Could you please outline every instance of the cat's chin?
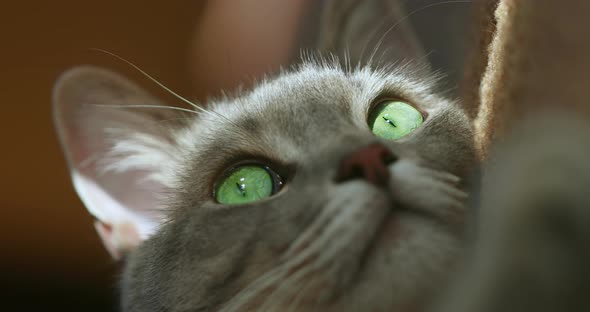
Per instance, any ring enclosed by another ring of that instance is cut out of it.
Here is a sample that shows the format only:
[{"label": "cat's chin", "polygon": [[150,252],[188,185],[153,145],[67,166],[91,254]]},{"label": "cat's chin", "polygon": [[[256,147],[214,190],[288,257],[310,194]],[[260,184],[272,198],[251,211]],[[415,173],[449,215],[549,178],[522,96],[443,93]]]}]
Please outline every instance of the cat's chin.
[{"label": "cat's chin", "polygon": [[[381,224],[369,247],[360,260],[357,267],[341,267],[346,271],[356,271],[353,277],[339,280],[337,291],[326,297],[326,290],[336,284],[316,284],[321,286],[301,289],[284,309],[277,309],[277,311],[288,310],[298,306],[294,311],[386,311],[417,312],[425,310],[438,291],[443,289],[453,264],[461,252],[461,239],[434,218],[409,210],[394,208],[387,215]],[[262,304],[263,300],[253,305]],[[319,278],[318,274],[313,278]]]},{"label": "cat's chin", "polygon": [[442,221],[437,216],[418,210],[403,208],[398,205],[393,205],[382,224],[371,245],[363,257],[356,276],[350,287],[334,304],[333,311],[424,311],[438,292],[443,289],[453,271],[453,264],[458,262],[463,246],[462,239],[454,225]]}]

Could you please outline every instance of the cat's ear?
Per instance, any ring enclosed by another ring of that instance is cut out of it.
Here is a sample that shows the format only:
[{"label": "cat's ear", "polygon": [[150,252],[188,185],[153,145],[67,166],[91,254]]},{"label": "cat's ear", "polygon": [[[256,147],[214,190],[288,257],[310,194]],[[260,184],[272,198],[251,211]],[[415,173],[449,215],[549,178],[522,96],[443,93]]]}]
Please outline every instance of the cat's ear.
[{"label": "cat's ear", "polygon": [[399,0],[322,0],[322,5],[317,46],[318,50],[330,52],[342,58],[347,57],[351,65],[383,62],[387,63],[415,61],[423,57],[424,53],[415,35],[408,22],[408,17]]},{"label": "cat's ear", "polygon": [[125,253],[134,249],[138,244],[156,231],[164,216],[159,204],[170,185],[164,178],[165,169],[175,161],[173,132],[160,121],[171,118],[167,109],[147,109],[142,106],[161,105],[158,101],[134,84],[117,74],[94,67],[86,66],[72,69],[63,74],[55,85],[53,96],[54,120],[61,143],[70,168],[72,180],[78,194],[89,211],[96,219],[96,228],[106,247],[115,258],[119,258]]}]

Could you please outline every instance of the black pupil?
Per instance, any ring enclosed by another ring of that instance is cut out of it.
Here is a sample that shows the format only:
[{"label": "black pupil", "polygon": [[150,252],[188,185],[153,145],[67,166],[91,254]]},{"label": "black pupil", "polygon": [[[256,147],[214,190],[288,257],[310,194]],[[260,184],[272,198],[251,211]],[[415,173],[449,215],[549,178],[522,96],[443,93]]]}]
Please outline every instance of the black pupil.
[{"label": "black pupil", "polygon": [[394,122],[384,116],[382,118],[388,123],[392,125],[394,127],[398,127],[393,123]]},{"label": "black pupil", "polygon": [[245,184],[240,184],[236,182],[236,185],[239,190],[242,194],[242,196],[246,196]]}]

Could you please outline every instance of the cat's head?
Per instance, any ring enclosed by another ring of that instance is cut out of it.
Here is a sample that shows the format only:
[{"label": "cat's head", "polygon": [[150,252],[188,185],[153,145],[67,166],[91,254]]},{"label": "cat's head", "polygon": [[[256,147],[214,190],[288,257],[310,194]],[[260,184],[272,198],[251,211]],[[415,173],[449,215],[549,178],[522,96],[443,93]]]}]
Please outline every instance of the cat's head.
[{"label": "cat's head", "polygon": [[[62,137],[69,150],[77,190],[97,219],[103,238],[116,254],[149,237],[131,258],[125,285],[130,304],[143,303],[150,307],[173,306],[217,307],[220,303],[267,302],[289,304],[296,298],[303,304],[369,304],[373,302],[392,304],[432,285],[457,253],[465,215],[463,185],[475,160],[469,120],[455,104],[435,95],[430,82],[414,75],[410,67],[379,71],[369,69],[347,72],[336,66],[306,63],[300,69],[263,83],[250,93],[211,104],[206,111],[174,116],[165,109],[148,111],[141,107],[126,107],[124,103],[148,105],[155,103],[136,87],[113,73],[89,67],[74,70],[62,77],[56,97],[63,127]],[[68,110],[67,103],[75,105],[79,110]]]},{"label": "cat's head", "polygon": [[412,62],[384,68],[342,68],[337,62],[308,60],[297,68],[262,82],[252,91],[210,103],[205,111],[194,107],[181,111],[152,106],[161,104],[137,86],[112,72],[92,67],[77,68],[61,76],[54,95],[56,120],[78,193],[97,220],[97,229],[114,257],[131,250],[123,281],[123,305],[131,311],[197,311],[224,308],[228,310],[267,309],[281,311],[290,308],[342,311],[381,310],[396,307],[417,308],[434,293],[451,270],[462,248],[467,212],[465,206],[467,184],[476,161],[470,120],[456,103],[437,95],[433,78],[423,74],[429,70]]}]

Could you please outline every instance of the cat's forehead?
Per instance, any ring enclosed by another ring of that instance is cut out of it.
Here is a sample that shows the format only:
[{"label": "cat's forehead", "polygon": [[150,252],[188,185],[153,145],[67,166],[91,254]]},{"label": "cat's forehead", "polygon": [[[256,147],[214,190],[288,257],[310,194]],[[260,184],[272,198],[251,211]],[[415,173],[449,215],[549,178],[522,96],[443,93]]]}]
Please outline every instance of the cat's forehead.
[{"label": "cat's forehead", "polygon": [[348,70],[336,64],[307,63],[294,71],[280,75],[275,79],[264,81],[249,93],[230,101],[213,104],[212,109],[226,116],[239,118],[245,112],[255,115],[279,113],[283,111],[289,111],[296,112],[312,108],[316,110],[330,110],[335,108],[342,107],[346,110],[350,109],[363,108],[380,96],[384,96],[401,98],[411,102],[422,102],[418,105],[430,106],[433,82],[431,78],[419,77],[419,70],[413,70],[411,65],[381,69],[373,69],[366,67]]},{"label": "cat's forehead", "polygon": [[208,107],[211,113],[202,115],[190,131],[193,136],[201,134],[212,135],[211,130],[223,131],[228,128],[235,130],[255,131],[257,127],[262,127],[274,124],[292,125],[300,123],[319,123],[328,122],[327,118],[332,122],[363,122],[361,117],[365,115],[373,103],[381,98],[399,98],[410,102],[426,110],[436,107],[440,101],[432,93],[433,81],[419,76],[409,66],[390,69],[373,70],[368,67],[348,71],[338,65],[332,65],[309,63],[292,72],[281,75],[275,79],[263,81],[249,93],[230,99],[212,103]]},{"label": "cat's forehead", "polygon": [[367,67],[354,70],[346,70],[340,66],[321,64],[306,64],[293,72],[280,74],[277,78],[261,82],[254,90],[234,98],[212,103],[208,107],[210,113],[202,113],[189,128],[179,134],[179,142],[193,159],[205,158],[212,162],[216,160],[223,162],[232,157],[241,157],[245,155],[263,156],[271,159],[298,162],[308,158],[310,152],[323,153],[322,148],[332,144],[339,144],[346,140],[347,134],[372,136],[367,121],[370,110],[382,99],[398,98],[411,103],[428,114],[450,104],[432,92],[433,82],[417,75],[408,67],[393,68],[386,70],[374,70]]}]

